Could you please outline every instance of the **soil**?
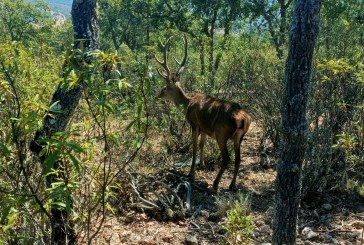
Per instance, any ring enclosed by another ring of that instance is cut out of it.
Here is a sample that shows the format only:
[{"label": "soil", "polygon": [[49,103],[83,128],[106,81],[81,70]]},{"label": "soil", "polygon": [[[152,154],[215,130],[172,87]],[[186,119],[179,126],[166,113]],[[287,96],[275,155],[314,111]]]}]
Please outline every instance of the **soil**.
[{"label": "soil", "polygon": [[[195,184],[192,189],[191,212],[196,214],[181,220],[166,221],[156,215],[133,209],[123,209],[122,213],[115,215],[109,215],[97,237],[93,240],[93,244],[141,244],[145,245],[164,244],[218,244],[227,243],[225,236],[226,212],[220,204],[238,193],[227,191],[230,183],[232,174],[232,163],[220,182],[218,193],[207,192],[206,185],[211,187],[218,170],[218,166],[211,166],[197,171]],[[323,244],[360,245],[364,244],[363,234],[364,230],[364,203],[362,198],[349,193],[327,193],[307,198],[302,202],[299,216],[297,244]],[[275,162],[273,158],[269,166],[260,164],[260,159],[258,150],[261,131],[257,126],[253,126],[242,143],[242,163],[237,182],[238,190],[242,193],[248,193],[251,201],[250,212],[254,225],[252,236],[252,244],[270,244],[272,233],[272,224],[274,209],[274,183],[276,174],[275,169]],[[184,173],[189,173],[187,168]]]}]

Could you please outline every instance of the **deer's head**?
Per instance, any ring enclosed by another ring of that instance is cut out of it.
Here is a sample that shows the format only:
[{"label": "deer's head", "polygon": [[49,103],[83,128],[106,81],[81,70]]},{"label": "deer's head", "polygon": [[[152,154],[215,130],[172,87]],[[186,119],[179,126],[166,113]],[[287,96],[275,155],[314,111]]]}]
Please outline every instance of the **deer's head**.
[{"label": "deer's head", "polygon": [[161,43],[163,50],[163,61],[160,60],[155,56],[156,61],[163,67],[157,69],[158,74],[166,81],[166,85],[161,91],[158,97],[159,98],[165,99],[173,101],[177,97],[179,96],[180,91],[179,78],[181,74],[184,70],[187,62],[188,51],[187,48],[188,46],[186,34],[183,35],[184,49],[184,56],[181,62],[174,58],[179,66],[177,72],[171,72],[167,64],[168,60],[168,52],[170,41],[174,36],[169,37],[165,43],[165,44]]}]

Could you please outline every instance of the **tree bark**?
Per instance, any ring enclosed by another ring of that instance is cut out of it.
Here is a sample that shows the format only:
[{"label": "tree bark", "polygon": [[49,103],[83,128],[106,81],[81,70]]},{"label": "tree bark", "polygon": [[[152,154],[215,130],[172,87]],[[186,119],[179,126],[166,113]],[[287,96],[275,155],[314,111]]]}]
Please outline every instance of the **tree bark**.
[{"label": "tree bark", "polygon": [[[58,101],[57,108],[58,112],[52,112],[54,118],[46,117],[43,123],[43,127],[37,131],[33,140],[30,145],[31,150],[38,155],[44,146],[38,140],[41,138],[51,138],[55,132],[61,132],[65,130],[78,104],[81,97],[82,87],[83,81],[78,81],[80,82],[71,89],[65,88],[60,84],[53,95],[50,103],[51,105]],[[85,51],[95,50],[99,47],[98,38],[97,13],[96,10],[97,7],[96,0],[74,0],[72,7],[72,18],[74,30],[75,48],[81,48]],[[53,206],[50,211],[51,215],[51,238],[52,244],[71,244],[75,243],[75,235],[69,215],[65,210]],[[53,175],[48,175],[46,178],[46,183],[49,188],[57,177]],[[55,170],[60,170],[64,169],[64,164],[59,159],[54,166]],[[40,156],[40,160],[43,166],[47,155]]]},{"label": "tree bark", "polygon": [[273,244],[279,245],[288,244],[295,244],[296,240],[296,227],[299,204],[300,200],[301,182],[302,165],[305,153],[305,146],[307,134],[307,129],[306,110],[307,106],[309,85],[311,77],[312,60],[315,43],[319,29],[319,16],[321,4],[321,0],[295,0],[293,21],[289,38],[289,51],[286,66],[284,82],[284,93],[282,107],[282,123],[279,162],[277,168],[276,191],[275,200],[276,204],[275,215],[273,226]]}]

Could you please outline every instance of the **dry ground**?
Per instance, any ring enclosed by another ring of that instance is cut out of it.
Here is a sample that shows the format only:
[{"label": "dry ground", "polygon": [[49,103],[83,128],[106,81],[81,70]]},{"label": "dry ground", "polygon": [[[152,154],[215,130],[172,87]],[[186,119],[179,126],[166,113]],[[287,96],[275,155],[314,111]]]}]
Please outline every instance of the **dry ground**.
[{"label": "dry ground", "polygon": [[[94,244],[142,244],[146,245],[161,244],[187,244],[186,237],[195,237],[199,244],[220,244],[225,242],[223,226],[226,222],[226,216],[221,218],[214,216],[219,208],[217,202],[232,195],[228,190],[228,187],[232,173],[232,166],[224,175],[218,193],[213,195],[200,190],[194,190],[192,196],[192,211],[200,208],[200,212],[195,217],[173,222],[160,221],[144,213],[133,210],[125,210],[121,215],[109,216],[101,231],[94,241]],[[363,238],[364,220],[364,201],[347,194],[333,195],[328,195],[303,202],[299,217],[298,229],[299,233],[297,244],[335,244],[348,245],[353,244],[360,245],[364,244]],[[269,243],[271,238],[274,194],[275,165],[265,168],[259,165],[258,151],[260,131],[258,127],[253,126],[243,143],[243,149],[242,156],[243,162],[238,178],[238,187],[242,192],[251,194],[251,213],[254,224],[253,237],[253,244]],[[201,183],[207,182],[210,187],[217,173],[218,167],[216,164],[215,170],[198,170],[196,179]]]}]

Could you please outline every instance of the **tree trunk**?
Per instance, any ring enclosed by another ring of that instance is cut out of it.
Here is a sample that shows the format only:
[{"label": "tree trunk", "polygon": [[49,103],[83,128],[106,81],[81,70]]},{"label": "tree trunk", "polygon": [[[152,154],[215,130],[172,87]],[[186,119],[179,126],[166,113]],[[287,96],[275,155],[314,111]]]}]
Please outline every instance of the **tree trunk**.
[{"label": "tree trunk", "polygon": [[202,38],[203,37],[199,37],[199,47],[200,57],[199,55],[200,59],[200,67],[201,65],[200,72],[200,73],[203,77],[205,74],[205,44]]},{"label": "tree trunk", "polygon": [[296,240],[296,226],[298,210],[300,200],[301,182],[302,164],[304,159],[307,130],[306,109],[307,105],[309,85],[311,77],[312,60],[314,47],[319,28],[319,16],[321,4],[321,0],[296,0],[294,8],[294,13],[292,26],[290,34],[289,52],[286,64],[286,68],[284,82],[284,94],[282,106],[282,123],[279,162],[277,168],[276,191],[275,200],[276,204],[275,215],[273,226],[273,244],[279,245],[288,244],[295,244]]},{"label": "tree trunk", "polygon": [[[50,104],[53,104],[58,101],[57,107],[62,112],[60,113],[53,112],[53,118],[49,117],[46,117],[43,123],[43,127],[37,131],[33,141],[30,146],[30,149],[38,155],[44,146],[37,141],[41,138],[51,138],[55,132],[61,132],[65,130],[79,102],[81,95],[82,80],[79,84],[70,89],[64,87],[59,85],[52,98]],[[98,31],[96,6],[97,8],[96,0],[74,0],[72,7],[72,18],[75,35],[75,48],[82,48],[86,51],[94,50],[98,48]],[[71,244],[75,243],[75,239],[73,227],[68,213],[63,209],[53,206],[50,211],[51,215],[51,221],[52,232],[51,236],[52,244]],[[54,175],[49,175],[46,177],[47,187],[51,187],[52,184],[56,179]],[[61,161],[57,161],[54,167],[57,170],[62,171],[64,165]],[[47,155],[43,155],[40,159],[43,166]]]}]

